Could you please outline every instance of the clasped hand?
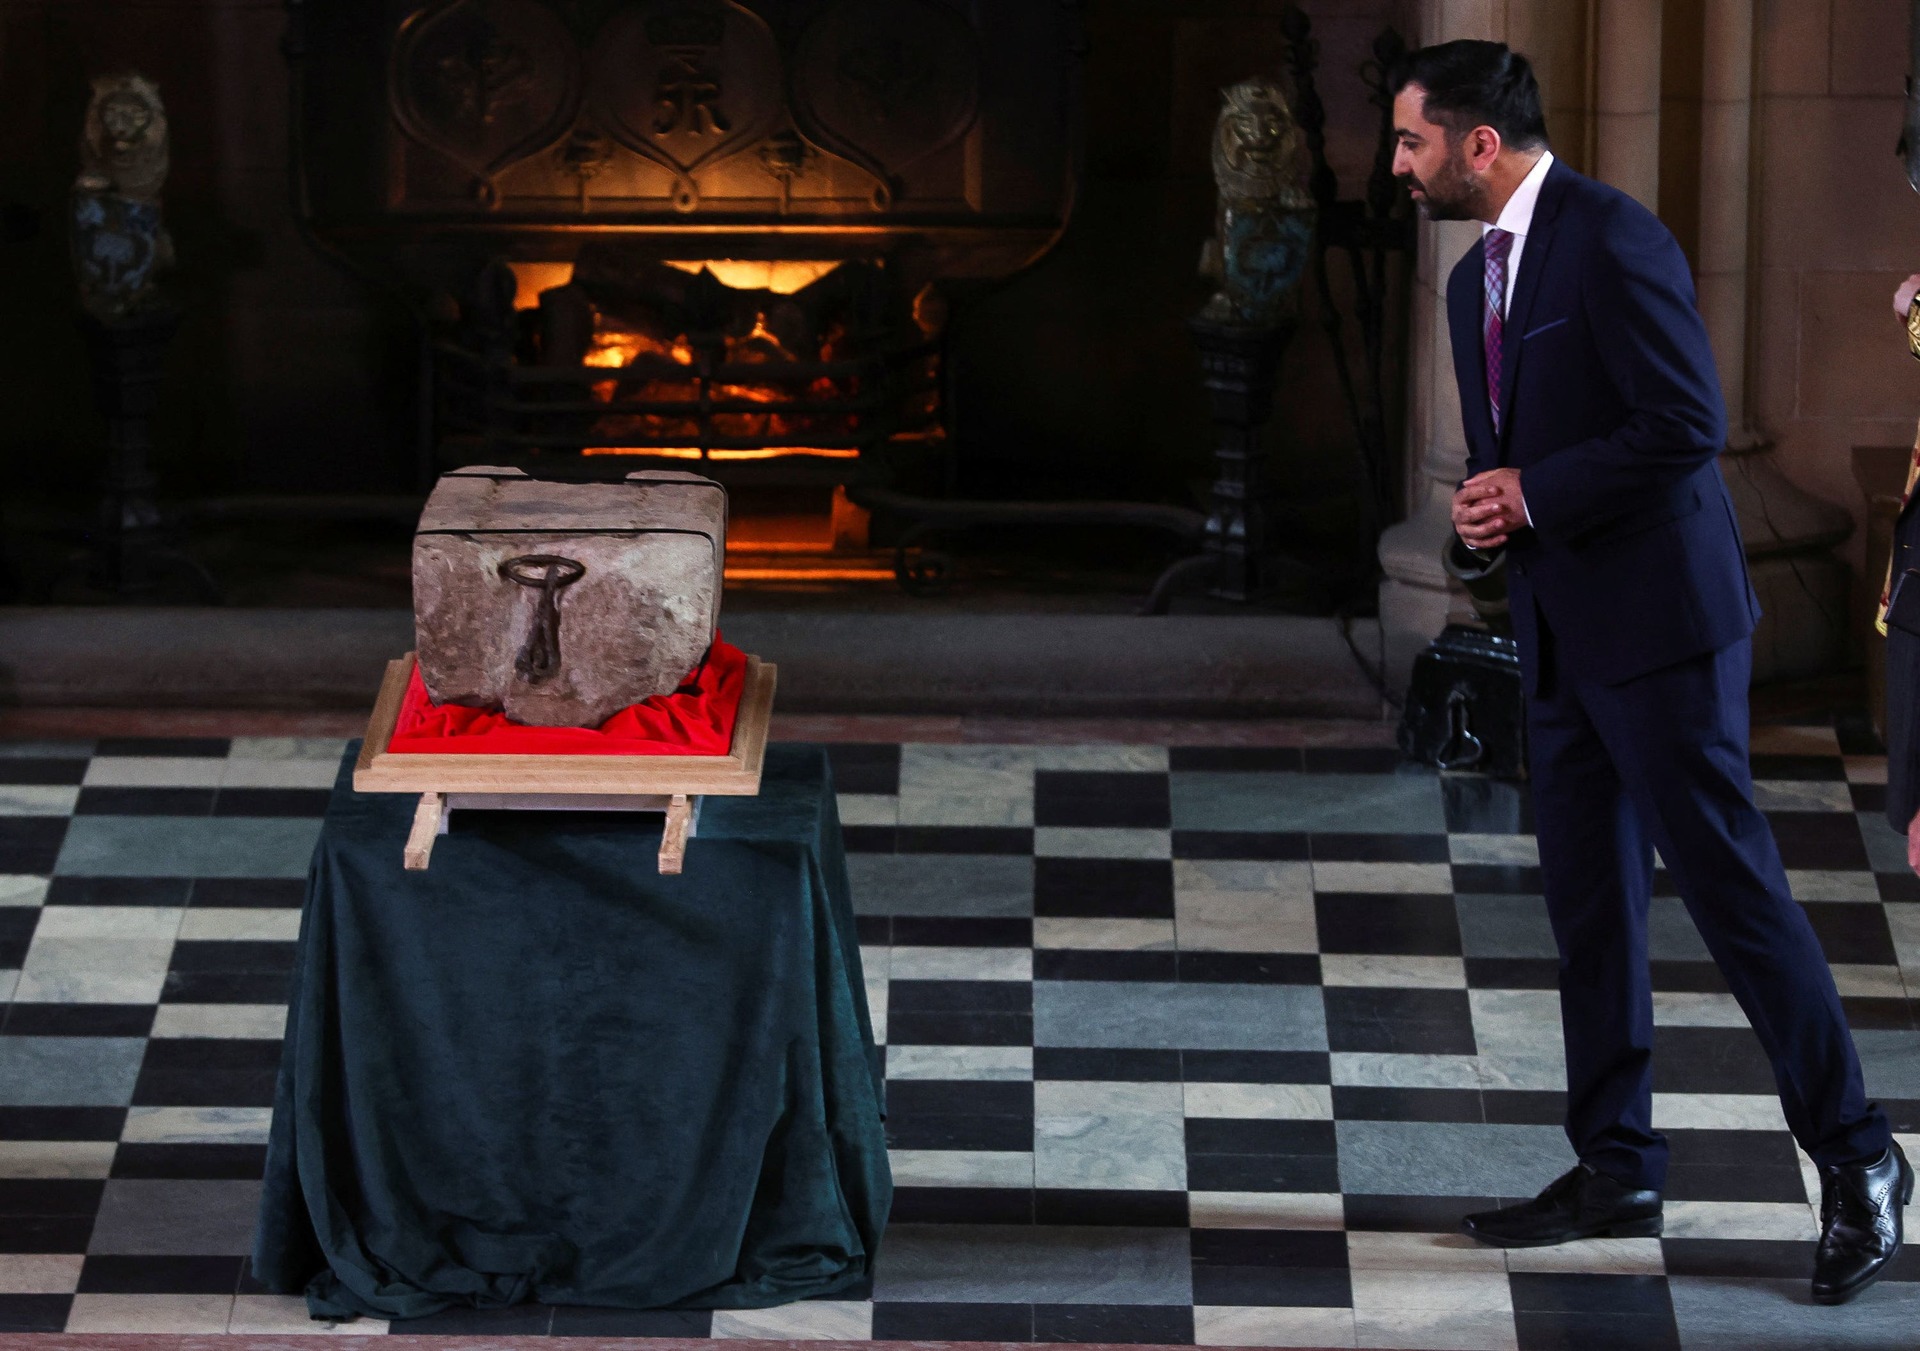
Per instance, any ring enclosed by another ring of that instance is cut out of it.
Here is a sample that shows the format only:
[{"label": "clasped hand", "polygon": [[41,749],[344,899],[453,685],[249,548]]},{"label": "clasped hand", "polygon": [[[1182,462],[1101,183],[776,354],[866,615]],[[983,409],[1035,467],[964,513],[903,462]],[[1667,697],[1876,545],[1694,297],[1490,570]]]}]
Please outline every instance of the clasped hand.
[{"label": "clasped hand", "polygon": [[1501,467],[1471,477],[1457,489],[1452,499],[1451,516],[1453,526],[1462,541],[1470,547],[1482,551],[1495,549],[1506,543],[1511,534],[1527,524],[1526,510],[1521,492],[1521,475],[1517,468]]}]

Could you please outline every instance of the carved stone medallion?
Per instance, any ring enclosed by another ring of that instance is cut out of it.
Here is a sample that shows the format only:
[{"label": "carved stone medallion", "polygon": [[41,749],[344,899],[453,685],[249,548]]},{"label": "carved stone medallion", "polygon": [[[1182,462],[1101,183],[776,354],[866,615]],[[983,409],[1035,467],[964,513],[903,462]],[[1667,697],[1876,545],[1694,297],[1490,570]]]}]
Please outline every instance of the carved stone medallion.
[{"label": "carved stone medallion", "polygon": [[399,27],[389,67],[389,100],[394,117],[410,137],[461,166],[474,177],[475,193],[491,207],[498,199],[493,181],[506,169],[559,143],[572,127],[580,106],[583,84],[576,40],[558,16],[536,0],[442,0],[413,12]]},{"label": "carved stone medallion", "polygon": [[885,187],[875,194],[875,206],[888,206],[899,171],[963,135],[975,120],[980,86],[980,45],[972,25],[956,10],[935,0],[839,0],[807,27],[794,55],[794,116],[810,139],[871,171]]},{"label": "carved stone medallion", "polygon": [[775,39],[763,19],[731,0],[642,0],[617,12],[596,35],[589,97],[593,113],[622,144],[675,173],[674,206],[688,212],[699,204],[693,172],[754,145],[773,128],[782,102],[782,71]]}]

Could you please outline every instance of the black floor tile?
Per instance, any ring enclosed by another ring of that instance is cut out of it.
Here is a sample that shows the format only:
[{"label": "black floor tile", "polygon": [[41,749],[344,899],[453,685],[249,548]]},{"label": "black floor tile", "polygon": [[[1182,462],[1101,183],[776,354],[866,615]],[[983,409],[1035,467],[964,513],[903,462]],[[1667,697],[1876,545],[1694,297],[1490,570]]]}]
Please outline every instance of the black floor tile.
[{"label": "black floor tile", "polygon": [[1920,1001],[1898,998],[1843,997],[1842,1003],[1850,1028],[1857,1030],[1908,1030],[1920,1025]]},{"label": "black floor tile", "polygon": [[221,788],[214,801],[211,814],[217,817],[324,817],[331,794],[327,789],[267,788]]},{"label": "black floor tile", "polygon": [[151,1030],[156,1009],[151,1005],[111,1005],[32,1003],[13,1003],[3,1013],[5,1033],[11,1036],[56,1036],[145,1037]]},{"label": "black floor tile", "polygon": [[1191,1256],[1196,1268],[1203,1265],[1285,1267],[1327,1267],[1344,1269],[1347,1265],[1347,1244],[1343,1233],[1334,1231],[1202,1229],[1191,1234]]},{"label": "black floor tile", "polygon": [[23,966],[40,914],[39,907],[0,907],[0,969],[17,969]]},{"label": "black floor tile", "polygon": [[1016,947],[1028,947],[1032,944],[1033,927],[1031,919],[1016,917],[930,917],[901,915],[892,917],[892,942],[898,946]]},{"label": "black floor tile", "polygon": [[555,1315],[554,1307],[538,1304],[520,1304],[503,1308],[480,1309],[455,1307],[422,1317],[392,1320],[389,1325],[390,1334],[425,1335],[506,1336],[547,1335]]},{"label": "black floor tile", "polygon": [[1458,1233],[1463,1215],[1497,1207],[1514,1198],[1364,1194],[1346,1194],[1343,1198],[1345,1226],[1348,1231],[1380,1232]]},{"label": "black floor tile", "polygon": [[893,925],[891,916],[858,914],[854,917],[857,940],[861,946],[890,946],[892,942]]},{"label": "black floor tile", "polygon": [[1544,887],[1542,871],[1539,867],[1512,865],[1454,864],[1451,869],[1453,888],[1456,893],[1542,895]]},{"label": "black floor tile", "polygon": [[295,964],[296,944],[292,941],[248,940],[183,940],[175,942],[170,961],[170,970],[184,974],[291,973]]},{"label": "black floor tile", "polygon": [[1033,1305],[1033,1341],[1057,1342],[1170,1345],[1192,1344],[1194,1337],[1193,1314],[1190,1306],[1134,1305],[1068,1305]]},{"label": "black floor tile", "polygon": [[1670,1277],[1691,1276],[1718,1278],[1807,1278],[1812,1272],[1813,1242],[1677,1238],[1662,1238],[1661,1243],[1667,1273]]},{"label": "black floor tile", "polygon": [[1042,771],[1034,775],[1034,819],[1036,827],[1102,827],[1164,829],[1170,825],[1170,796],[1166,773],[1054,771]]},{"label": "black floor tile", "polygon": [[1806,1195],[1804,1182],[1798,1169],[1730,1162],[1718,1165],[1672,1165],[1669,1169],[1664,1194],[1669,1201],[1707,1201],[1805,1203]]},{"label": "black floor tile", "polygon": [[1195,1265],[1192,1275],[1193,1303],[1205,1306],[1351,1307],[1352,1300],[1351,1278],[1345,1267],[1298,1267]]},{"label": "black floor tile", "polygon": [[191,903],[198,907],[235,908],[301,908],[305,898],[305,881],[301,879],[205,878],[192,881]]},{"label": "black floor tile", "polygon": [[1031,1306],[1023,1304],[932,1303],[874,1303],[872,1333],[875,1341],[935,1341],[1028,1342],[1034,1338],[1034,1314]]},{"label": "black floor tile", "polygon": [[1030,1014],[999,1013],[923,1012],[896,1012],[889,1010],[888,1041],[894,1045],[1030,1046],[1032,1042],[1032,1018]]},{"label": "black floor tile", "polygon": [[149,1042],[132,1097],[135,1106],[271,1106],[281,1058],[281,1044],[273,1041],[233,1039],[163,1039]]},{"label": "black floor tile", "polygon": [[0,1178],[0,1217],[25,1218],[92,1217],[99,1206],[105,1184],[102,1180],[67,1178]]},{"label": "black floor tile", "polygon": [[1174,918],[1172,863],[1161,860],[1061,858],[1037,858],[1034,862],[1034,912],[1036,916],[1061,917]]},{"label": "black floor tile", "polygon": [[1332,987],[1324,991],[1330,1051],[1470,1055],[1476,1053],[1468,995],[1464,990],[1408,989],[1380,987]]},{"label": "black floor tile", "polygon": [[887,1083],[889,1115],[966,1115],[1018,1117],[1031,1121],[1034,1109],[1033,1084],[1027,1081],[943,1080],[907,1079]]},{"label": "black floor tile", "polygon": [[182,907],[188,903],[192,885],[190,879],[176,878],[103,877],[62,877],[51,879],[47,897],[47,905],[89,905]]},{"label": "black floor tile", "polygon": [[228,755],[231,742],[226,738],[159,737],[108,737],[96,740],[94,751],[96,757],[204,757],[223,758]]},{"label": "black floor tile", "polygon": [[834,743],[825,746],[836,792],[855,794],[898,794],[899,785],[900,747],[897,743]]},{"label": "black floor tile", "polygon": [[208,817],[212,812],[215,790],[207,788],[127,787],[86,787],[81,790],[74,814],[78,816],[95,816],[99,815]]},{"label": "black floor tile", "polygon": [[1551,1311],[1516,1310],[1514,1317],[1518,1351],[1622,1351],[1622,1347],[1640,1351],[1680,1351],[1681,1345],[1673,1316],[1570,1313]]},{"label": "black floor tile", "polygon": [[1494,958],[1469,956],[1464,959],[1465,974],[1470,989],[1511,989],[1554,990],[1558,988],[1559,962],[1553,958]]},{"label": "black floor tile", "polygon": [[1920,903],[1920,877],[1909,871],[1875,874],[1875,881],[1882,902],[1911,904]]},{"label": "black floor tile", "polygon": [[1889,930],[1885,912],[1881,906],[1854,902],[1804,902],[1802,906],[1814,928],[1829,962],[1836,964],[1862,964],[1898,966],[1898,959]]},{"label": "black floor tile", "polygon": [[1033,961],[1034,979],[1039,980],[1064,980],[1172,982],[1179,978],[1178,956],[1173,951],[1137,951],[1050,949],[1035,950]]},{"label": "black floor tile", "polygon": [[0,1106],[0,1139],[23,1140],[98,1141],[118,1140],[124,1125],[127,1110],[116,1107],[9,1106]]},{"label": "black floor tile", "polygon": [[889,1223],[992,1224],[1034,1224],[1034,1193],[1024,1188],[944,1187],[899,1186],[894,1189]]},{"label": "black floor tile", "polygon": [[1191,951],[1176,953],[1177,980],[1190,983],[1276,984],[1318,985],[1321,979],[1321,965],[1318,955],[1307,953],[1260,953]]},{"label": "black floor tile", "polygon": [[1317,1155],[1331,1157],[1337,1153],[1334,1122],[1321,1120],[1281,1120],[1222,1118],[1189,1118],[1185,1123],[1186,1148],[1189,1155],[1212,1154]]},{"label": "black floor tile", "polygon": [[1452,895],[1344,893],[1319,893],[1314,898],[1321,953],[1441,956],[1457,956],[1462,952],[1457,909]]},{"label": "black floor tile", "polygon": [[1201,1050],[1188,1049],[1180,1052],[1182,1078],[1189,1083],[1270,1083],[1326,1084],[1330,1082],[1330,1055],[1322,1052],[1246,1051]]},{"label": "black floor tile", "polygon": [[1869,756],[1885,754],[1885,744],[1873,729],[1870,715],[1865,708],[1838,711],[1833,720],[1841,754]]},{"label": "black floor tile", "polygon": [[1485,1090],[1482,1094],[1482,1105],[1486,1121],[1491,1124],[1522,1124],[1559,1125],[1564,1122],[1566,1113],[1566,1094],[1562,1091]]},{"label": "black floor tile", "polygon": [[266,1145],[193,1143],[184,1144],[121,1143],[115,1153],[111,1174],[112,1178],[171,1179],[218,1179],[257,1180],[265,1174]]},{"label": "black floor tile", "polygon": [[898,851],[898,828],[894,826],[874,825],[842,825],[841,830],[842,841],[847,853],[882,854],[892,854]]},{"label": "black floor tile", "polygon": [[226,1004],[285,1004],[289,997],[291,972],[217,972],[172,970],[168,974],[162,992],[161,1003]]},{"label": "black floor tile", "polygon": [[1413,773],[1424,772],[1412,766],[1400,750],[1384,747],[1306,747],[1302,751],[1304,772],[1311,773],[1389,774],[1406,770]]},{"label": "black floor tile", "polygon": [[1767,817],[1779,846],[1784,864],[1788,869],[1867,870],[1869,865],[1857,818],[1850,813],[1826,812],[1768,812]]},{"label": "black floor tile", "polygon": [[1724,977],[1712,961],[1652,960],[1650,964],[1651,987],[1654,991],[1704,993],[1730,993]]},{"label": "black floor tile", "polygon": [[245,1258],[236,1256],[112,1255],[95,1254],[86,1258],[77,1287],[80,1294],[229,1294],[236,1292]]},{"label": "black floor tile", "polygon": [[1770,1066],[1753,1031],[1743,1028],[1662,1027],[1656,1028],[1653,1061],[1653,1092],[1758,1094],[1771,1096],[1779,1091]]},{"label": "black floor tile", "polygon": [[1199,860],[1304,861],[1311,857],[1309,837],[1303,833],[1174,830],[1171,835],[1171,851],[1174,858]]},{"label": "black floor tile", "polygon": [[1189,1191],[1278,1192],[1332,1193],[1340,1191],[1337,1161],[1332,1155],[1188,1154],[1187,1165]]},{"label": "black floor tile", "polygon": [[1176,772],[1301,772],[1304,766],[1302,749],[1297,748],[1273,747],[1210,747],[1176,746],[1169,748],[1169,768]]},{"label": "black floor tile", "polygon": [[1032,1008],[1032,989],[1030,983],[1017,981],[932,980],[894,980],[890,982],[888,999],[890,1016],[900,1013],[952,1012],[967,1014],[991,1013],[995,1014],[1030,1013]]},{"label": "black floor tile", "polygon": [[1034,1194],[1035,1221],[1043,1225],[1071,1226],[1075,1225],[1184,1228],[1189,1220],[1188,1197],[1186,1191],[1133,1191],[1082,1189],[1039,1189]]},{"label": "black floor tile", "polygon": [[1444,834],[1333,832],[1310,836],[1312,859],[1317,862],[1366,862],[1447,863],[1450,857],[1448,840]]},{"label": "black floor tile", "polygon": [[704,1339],[710,1337],[712,1318],[711,1310],[636,1310],[566,1306],[557,1306],[553,1309],[550,1333],[555,1336],[582,1336],[616,1338],[637,1338]]},{"label": "black floor tile", "polygon": [[82,1216],[10,1217],[0,1227],[0,1254],[30,1254],[85,1253],[95,1220],[91,1213]]},{"label": "black floor tile", "polygon": [[1885,785],[1871,784],[1850,784],[1848,790],[1852,808],[1857,812],[1881,813],[1885,812],[1887,801],[1887,789]]},{"label": "black floor tile", "polygon": [[930,826],[903,826],[895,827],[894,849],[901,853],[981,854],[1030,856],[1034,850],[1032,829],[1012,827]]},{"label": "black floor tile", "polygon": [[1032,1149],[1033,1122],[1031,1117],[979,1115],[923,1115],[901,1112],[896,1104],[897,1083],[888,1084],[888,1115],[885,1125],[887,1144],[894,1149],[1023,1152]]},{"label": "black floor tile", "polygon": [[0,756],[0,785],[77,786],[82,782],[89,762],[86,758],[41,757],[14,757]]},{"label": "black floor tile", "polygon": [[[71,1308],[72,1296],[64,1294],[14,1294],[0,1293],[0,1334],[59,1333],[63,1331]],[[9,1250],[0,1244],[0,1252]]]},{"label": "black floor tile", "polygon": [[1034,1052],[1034,1075],[1036,1080],[1072,1080],[1118,1082],[1177,1082],[1181,1073],[1181,1054],[1178,1050],[1035,1047]]},{"label": "black floor tile", "polygon": [[68,827],[68,817],[47,817],[18,816],[0,818],[0,873],[48,875],[52,873]]},{"label": "black floor tile", "polygon": [[1332,1094],[1334,1116],[1337,1120],[1478,1123],[1483,1120],[1482,1094],[1480,1090],[1386,1087],[1333,1086]]}]

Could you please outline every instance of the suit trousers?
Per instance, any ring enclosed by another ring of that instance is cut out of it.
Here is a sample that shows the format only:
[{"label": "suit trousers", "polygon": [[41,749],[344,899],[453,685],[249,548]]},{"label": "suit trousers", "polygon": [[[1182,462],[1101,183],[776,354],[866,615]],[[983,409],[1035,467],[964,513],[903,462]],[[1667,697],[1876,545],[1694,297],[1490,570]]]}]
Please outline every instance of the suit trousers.
[{"label": "suit trousers", "polygon": [[1568,1082],[1567,1133],[1578,1158],[1630,1187],[1663,1188],[1669,1150],[1652,1119],[1654,1033],[1647,931],[1656,847],[1709,951],[1770,1059],[1787,1122],[1800,1146],[1819,1164],[1844,1164],[1877,1159],[1891,1141],[1888,1120],[1865,1096],[1861,1069],[1828,963],[1805,913],[1792,897],[1771,828],[1754,803],[1748,750],[1749,640],[1611,686],[1544,662],[1541,692],[1529,699],[1530,763],[1546,903],[1560,955],[1560,987]]}]

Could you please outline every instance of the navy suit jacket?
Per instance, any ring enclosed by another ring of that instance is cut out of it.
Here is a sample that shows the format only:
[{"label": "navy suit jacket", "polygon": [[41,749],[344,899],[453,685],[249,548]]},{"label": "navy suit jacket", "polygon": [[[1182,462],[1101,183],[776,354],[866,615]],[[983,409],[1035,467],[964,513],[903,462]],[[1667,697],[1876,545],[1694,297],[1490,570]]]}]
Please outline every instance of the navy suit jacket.
[{"label": "navy suit jacket", "polygon": [[1530,687],[1538,693],[1542,663],[1612,685],[1749,637],[1760,611],[1747,576],[1739,528],[1715,459],[1725,443],[1725,411],[1710,347],[1683,252],[1658,218],[1628,196],[1554,161],[1544,179],[1512,289],[1502,345],[1502,432],[1492,431],[1482,340],[1483,247],[1476,244],[1449,276],[1447,305],[1471,474],[1504,465],[1517,467],[1533,527],[1515,533],[1508,542],[1511,613]]}]

